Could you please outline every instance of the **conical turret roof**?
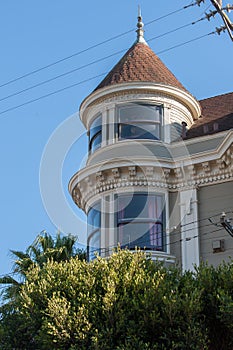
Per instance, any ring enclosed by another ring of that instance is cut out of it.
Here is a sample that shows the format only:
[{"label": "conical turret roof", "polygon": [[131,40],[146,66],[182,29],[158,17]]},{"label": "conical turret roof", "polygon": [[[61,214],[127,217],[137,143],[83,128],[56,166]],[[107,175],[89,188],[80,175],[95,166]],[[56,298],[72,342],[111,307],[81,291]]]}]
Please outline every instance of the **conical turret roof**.
[{"label": "conical turret roof", "polygon": [[173,74],[165,65],[146,43],[139,42],[137,41],[126,53],[107,75],[96,88],[95,91],[101,88],[121,83],[138,82],[146,82],[159,83],[172,86],[181,89],[186,92],[188,91],[184,87]]}]

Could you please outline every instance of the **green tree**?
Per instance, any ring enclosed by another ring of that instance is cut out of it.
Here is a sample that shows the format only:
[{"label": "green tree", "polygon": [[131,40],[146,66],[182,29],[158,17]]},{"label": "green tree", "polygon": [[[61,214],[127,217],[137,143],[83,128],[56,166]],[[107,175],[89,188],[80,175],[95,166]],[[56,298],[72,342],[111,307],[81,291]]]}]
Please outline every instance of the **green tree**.
[{"label": "green tree", "polygon": [[[45,231],[42,231],[37,237],[33,243],[26,249],[26,252],[11,250],[12,255],[14,260],[13,270],[11,274],[0,278],[0,284],[7,287],[2,291],[3,300],[7,300],[10,302],[14,302],[23,283],[24,283],[27,272],[33,267],[37,266],[41,267],[49,260],[53,260],[58,262],[67,260],[77,255],[84,260],[86,257],[85,252],[80,249],[76,248],[77,237],[70,234],[66,236],[64,236],[57,232],[55,239],[49,234]],[[15,275],[18,277],[15,279],[10,275]]]},{"label": "green tree", "polygon": [[[59,262],[68,260],[73,257],[78,255],[80,259],[85,259],[86,255],[83,250],[76,248],[77,237],[71,235],[63,236],[58,232],[55,238],[44,231],[39,234],[35,240],[27,249],[25,253],[20,251],[11,250],[11,253],[14,259],[14,262],[12,274],[6,275],[0,279],[0,284],[3,289],[1,294],[3,303],[0,308],[0,338],[4,339],[4,349],[8,349],[6,344],[9,343],[9,349],[17,348],[15,344],[21,344],[22,349],[29,347],[30,342],[26,336],[21,333],[19,325],[21,317],[18,308],[18,301],[20,292],[29,271],[37,266],[40,269],[50,260]],[[32,349],[34,349],[34,343],[32,343]],[[25,329],[23,333],[27,333]],[[17,277],[15,279],[12,275]]]},{"label": "green tree", "polygon": [[196,280],[191,273],[182,275],[179,269],[170,270],[146,257],[143,252],[132,253],[128,251],[119,251],[107,259],[99,258],[89,263],[76,258],[61,263],[50,261],[41,269],[37,266],[28,273],[26,282],[22,289],[19,307],[22,318],[21,323],[26,331],[32,335],[30,341],[36,349],[87,349],[91,350],[156,349],[205,349],[207,341],[205,328],[200,317],[200,294],[196,286]]},{"label": "green tree", "polygon": [[205,319],[206,327],[208,331],[208,337],[210,341],[210,349],[219,350],[233,349],[233,266],[232,262],[228,263],[224,262],[217,267],[209,266],[202,264],[197,270],[197,279],[198,287],[201,292],[201,299],[200,299],[202,314]]},{"label": "green tree", "polygon": [[76,256],[67,260],[55,261],[49,258],[42,266],[34,265],[26,274],[26,280],[22,286],[15,304],[13,317],[8,316],[0,321],[0,348],[7,350],[55,349],[66,350],[184,350],[220,350],[233,349],[233,327],[233,264],[223,264],[216,268],[202,264],[194,273],[188,271],[183,274],[179,268],[167,268],[163,265],[153,261],[141,251],[135,253],[125,250],[116,252],[110,257],[106,259],[98,257],[93,261],[89,262]]}]

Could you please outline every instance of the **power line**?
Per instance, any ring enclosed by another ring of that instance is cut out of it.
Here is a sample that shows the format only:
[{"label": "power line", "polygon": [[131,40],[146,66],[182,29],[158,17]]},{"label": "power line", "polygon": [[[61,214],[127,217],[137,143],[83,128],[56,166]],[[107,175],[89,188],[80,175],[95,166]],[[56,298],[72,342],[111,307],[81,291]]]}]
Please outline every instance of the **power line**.
[{"label": "power line", "polygon": [[[201,233],[192,237],[183,239],[182,238],[175,241],[163,244],[164,248],[166,246],[170,246],[174,244],[183,242],[187,240],[189,241],[195,238],[199,237],[201,238],[206,235],[221,231],[223,231],[223,228],[217,228],[219,229],[209,231],[201,234]],[[174,237],[174,236],[183,234],[189,231],[193,231],[193,228],[187,228],[187,229],[180,231],[179,229],[178,233],[176,230],[169,233],[163,232],[162,236],[167,240],[169,238]],[[184,225],[180,225],[179,228],[180,229],[185,226],[196,223],[198,223],[204,220],[207,220],[213,217],[219,216],[222,212],[221,213],[217,213],[211,216],[206,217],[189,223]],[[107,248],[101,248],[91,247],[91,252],[93,252],[97,250],[105,250],[103,251],[110,250],[116,248],[116,246],[114,245]],[[199,230],[208,227],[213,226],[212,222],[207,224],[199,226],[198,227]],[[142,245],[148,243],[148,239],[146,239],[140,241],[141,246]],[[231,211],[227,212],[225,214],[233,212]]]},{"label": "power line", "polygon": [[[223,231],[223,228],[217,228],[219,229],[209,231],[201,234],[200,232],[196,235],[188,239],[190,241],[191,239],[200,238],[209,234],[215,233],[216,232]],[[222,214],[222,212],[220,212],[212,215],[189,223],[182,226],[183,225],[178,226],[181,228],[184,226],[186,226],[194,223],[198,223],[204,220],[207,220],[214,217],[218,216]],[[176,232],[174,231],[169,234],[165,233],[164,231],[162,236],[166,239],[171,237],[171,234],[174,238],[174,234],[176,235],[184,233],[188,231],[193,230],[193,228],[189,229],[188,229],[181,231]],[[96,251],[104,251],[106,252],[117,248],[117,245],[113,245],[107,248],[100,248],[92,247],[88,247],[91,248],[91,252]],[[179,243],[186,241],[187,240],[182,238],[172,242],[166,243],[163,245],[164,247]],[[211,226],[214,224],[208,224],[197,227],[200,229],[202,229],[209,226]],[[140,242],[140,244],[147,243],[148,241],[149,240],[145,240]],[[232,211],[229,211],[224,214],[232,213]]]},{"label": "power line", "polygon": [[159,17],[155,19],[145,23],[145,27],[147,25],[149,25],[155,22],[168,17],[175,14],[180,12],[183,11],[183,10],[195,5],[195,3],[191,3],[193,4],[187,5],[177,10],[171,12],[165,15]]},{"label": "power line", "polygon": [[19,108],[32,103],[48,97],[74,87],[84,83],[100,77],[107,74],[107,72],[100,74],[95,76],[81,81],[71,85],[65,87],[54,91],[45,95],[43,95],[39,97],[25,102],[19,105],[11,107],[1,112],[0,111],[0,115],[5,113]]},{"label": "power line", "polygon": [[[45,80],[34,85],[32,85],[27,88],[15,92],[4,97],[0,98],[0,102],[28,91],[35,88],[43,85],[58,79],[75,72],[91,66],[95,64],[103,61],[117,55],[126,51],[128,49],[123,49],[114,53],[95,60],[86,64],[73,69],[46,80]],[[181,26],[177,28],[171,30],[164,33],[151,38],[147,40],[148,42],[160,38],[178,31],[179,30],[186,28],[206,19],[206,17],[197,20]],[[162,51],[157,54],[162,53],[165,51]],[[184,42],[183,44],[180,45],[184,45]]]},{"label": "power line", "polygon": [[203,38],[211,35],[216,33],[216,31],[214,31],[209,33],[208,33],[201,36],[195,38],[173,46],[167,49],[163,50],[162,50],[157,53],[158,55],[169,51],[176,48],[180,47],[192,42],[199,40]]},{"label": "power line", "polygon": [[56,76],[46,80],[38,83],[29,87],[19,91],[6,96],[2,98],[0,98],[0,102],[30,90],[48,83],[57,79],[65,76],[70,74],[88,67],[95,64],[112,57],[123,52],[125,52],[125,50],[121,50],[112,54],[96,60],[68,71]]},{"label": "power line", "polygon": [[151,38],[147,40],[148,42],[165,36],[172,33],[177,32],[177,31],[188,27],[196,24],[197,23],[206,19],[206,17],[202,17],[204,18],[201,18],[193,22],[191,22],[176,28],[172,30],[166,32],[157,36]]},{"label": "power line", "polygon": [[[202,233],[199,233],[196,235],[190,238],[188,238],[188,241],[199,237],[201,238],[206,235],[221,231],[223,231],[223,228],[217,228],[219,229],[209,231],[201,234]],[[101,248],[91,247],[91,252],[96,251],[107,251],[116,248],[116,245],[113,245],[107,248]],[[175,241],[163,244],[163,247],[170,246],[174,244],[175,244],[187,241],[187,239],[186,238],[182,238]],[[171,236],[169,235],[164,232],[162,236],[166,239]],[[145,244],[149,241],[145,239],[139,242],[142,246],[144,242]],[[180,234],[187,232],[185,231],[180,231],[175,234],[177,234],[182,235]],[[206,226],[210,226],[210,224],[206,225],[204,225],[201,227],[198,228],[203,228]],[[133,243],[131,242],[130,242],[129,245]],[[174,236],[173,232],[172,235]],[[124,246],[126,245],[125,243]],[[89,247],[90,249],[90,246]]]},{"label": "power line", "polygon": [[[37,73],[41,71],[56,65],[60,63],[65,61],[82,54],[95,48],[105,44],[119,38],[128,34],[135,31],[135,28],[129,30],[114,36],[101,42],[100,42],[80,51],[74,53],[68,56],[62,58],[58,60],[46,65],[39,68],[31,71],[13,79],[6,82],[0,85],[0,88],[13,83],[27,77]],[[163,19],[182,11],[196,4],[195,3],[188,5],[164,15],[157,18],[146,23],[145,22],[145,26],[149,25],[155,22]]]},{"label": "power line", "polygon": [[[57,93],[59,93],[68,89],[72,88],[76,86],[92,80],[107,74],[109,72],[105,72],[95,76],[81,81],[71,85],[65,87],[54,91],[45,95],[43,95],[39,97],[25,102],[19,105],[14,106],[0,112],[0,115],[19,108],[32,103],[48,97]],[[211,32],[209,33],[190,40],[184,42],[176,45],[167,49],[161,51],[156,54],[159,54],[164,53],[176,48],[180,47],[192,42],[199,40],[212,34],[214,34],[217,32]]]},{"label": "power line", "polygon": [[[107,248],[96,248],[92,247],[91,251],[88,251],[92,253],[97,252],[101,253],[102,252],[108,253],[113,250],[118,248],[117,247],[119,246],[113,245]],[[180,239],[178,240],[173,242],[167,243],[163,245],[164,247],[169,246],[170,246],[173,244],[182,243],[180,242],[187,241],[184,239]],[[224,230],[221,228],[213,231],[202,234],[202,236],[204,236],[208,234],[218,232]],[[4,275],[0,275],[0,277],[3,277],[18,274],[13,272],[14,273],[9,273]],[[7,286],[11,284],[11,283],[3,285],[3,282],[1,287],[0,285],[0,289],[4,289],[8,287]],[[194,236],[190,239],[193,239],[197,238],[201,236],[200,234]],[[137,247],[138,248],[143,252],[143,248]],[[152,252],[157,250],[150,250]],[[130,251],[131,249],[128,248]],[[135,248],[133,249],[134,251],[135,249]],[[149,251],[146,249],[145,249],[145,250]],[[125,248],[127,249],[127,247]],[[20,285],[20,282],[19,283]]]},{"label": "power line", "polygon": [[[107,248],[102,248],[90,247],[90,246],[88,247],[92,249],[90,251],[92,253],[96,251],[102,252],[100,251],[108,252],[111,250],[115,249],[118,247],[116,245],[112,245]],[[210,234],[221,231],[223,231],[223,228],[218,228],[220,229],[212,230],[211,231],[196,235],[190,238],[189,240],[204,236]],[[166,243],[162,246],[170,246],[174,244],[180,243],[184,241],[186,241],[186,239],[179,239],[177,240],[172,242]],[[4,274],[0,275],[0,278],[3,277],[14,275],[18,275],[18,273],[16,272],[10,272],[12,273]],[[202,221],[207,219],[213,217],[220,215],[222,213],[218,213],[211,216],[212,217],[204,218],[193,222],[195,222]],[[184,231],[180,231],[174,234],[181,234],[187,231],[189,231],[189,229],[188,229]],[[208,226],[212,226],[212,224],[208,224],[206,225],[200,226],[199,229]],[[168,235],[164,233],[163,236],[167,238],[170,235]],[[0,286],[0,289],[6,288],[7,286],[3,285],[5,286]],[[145,240],[139,243],[143,244],[145,241],[145,243],[149,240]],[[230,211],[226,213],[231,213],[231,211]]]},{"label": "power line", "polygon": [[[117,249],[118,245],[113,245],[106,248],[102,247],[102,248],[91,247],[91,250],[88,251],[92,253],[95,252],[95,251],[101,253],[103,252],[108,253],[113,250],[116,249]],[[188,241],[195,239],[199,237],[200,238],[203,236],[217,232],[222,231],[223,231],[223,228],[219,228],[221,229],[212,230],[211,232],[206,232],[201,235],[200,233],[188,239]],[[175,241],[163,244],[163,247],[166,247],[171,246],[178,243],[186,242],[187,240],[182,238]],[[145,247],[145,250],[153,252],[154,251],[158,251],[155,249],[151,249],[153,250],[147,249]],[[143,240],[145,241],[141,241],[140,243],[142,246],[144,242],[146,243],[149,241],[147,240]],[[142,249],[144,248],[136,246],[142,251],[144,250]],[[124,246],[127,246],[127,244],[124,244]],[[133,251],[136,248],[132,248]],[[162,254],[165,251],[161,251]],[[133,243],[131,242],[130,242],[129,245]],[[90,249],[90,246],[89,247]]]},{"label": "power line", "polygon": [[[179,227],[182,227],[187,226],[192,224],[200,222],[205,220],[209,220],[209,219],[213,218],[222,214],[222,212],[215,214],[211,216],[206,217],[201,219],[195,220],[189,223],[183,224]],[[232,213],[232,211],[228,211],[228,212],[225,213],[227,214]]]}]

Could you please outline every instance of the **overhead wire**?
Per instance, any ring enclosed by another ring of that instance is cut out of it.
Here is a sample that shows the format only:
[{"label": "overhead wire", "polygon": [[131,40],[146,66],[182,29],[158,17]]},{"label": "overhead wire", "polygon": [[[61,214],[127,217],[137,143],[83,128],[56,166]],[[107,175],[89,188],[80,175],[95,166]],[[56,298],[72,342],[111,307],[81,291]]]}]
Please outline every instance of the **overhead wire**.
[{"label": "overhead wire", "polygon": [[[109,253],[113,250],[118,248],[118,246],[114,245],[113,245],[107,248],[98,248],[98,249],[93,247],[90,252],[90,248],[89,251],[89,252],[93,254],[94,252],[103,253]],[[181,243],[184,241],[186,241],[186,239],[178,239],[178,240],[164,244],[163,246],[170,246],[174,244]],[[204,233],[201,235],[204,236],[210,233],[213,233],[218,232],[223,230],[221,229],[217,229],[210,232]],[[12,275],[16,275],[18,274],[14,272],[3,275],[0,275],[0,277],[3,277]],[[10,283],[8,284],[2,284],[2,286],[0,286],[0,289],[5,289]],[[192,239],[194,239],[200,237],[200,234],[193,236],[189,241]],[[137,247],[141,251],[143,252],[144,250],[143,248]],[[151,253],[157,250],[149,250]],[[135,247],[134,249],[128,248],[130,250],[135,250]],[[148,251],[146,248],[145,251]],[[162,251],[161,253],[163,253]],[[126,248],[127,250],[127,247]]]},{"label": "overhead wire", "polygon": [[[174,245],[178,243],[187,242],[191,241],[192,239],[201,238],[203,236],[221,231],[222,231],[221,227],[220,229],[212,230],[211,232],[207,232],[200,234],[194,235],[193,237],[186,239],[187,238],[182,238],[178,239],[175,241],[163,244],[163,247],[166,247]],[[108,253],[115,249],[117,249],[118,245],[113,245],[106,248],[102,247],[103,248],[97,248],[95,247],[91,248],[91,252],[89,248],[89,252],[91,253],[98,252],[100,253],[105,252],[103,253]],[[136,246],[142,251],[145,250],[145,251],[149,251],[152,252],[157,250],[155,249],[144,249],[141,247]],[[135,250],[135,248],[130,248],[130,243],[132,242],[129,242],[129,246],[128,249],[131,250]],[[144,242],[147,243],[148,241],[149,240],[140,242],[140,243],[142,246]],[[124,245],[127,249],[127,244],[125,244]],[[161,253],[166,253],[163,251],[161,251]]]},{"label": "overhead wire", "polygon": [[[191,222],[184,224],[181,225],[181,227],[182,227],[193,224],[199,222],[206,220],[210,220],[209,219],[214,217],[219,216],[223,213],[222,212],[215,214],[214,214],[210,216],[208,215],[209,216],[201,219],[195,220]],[[229,211],[225,212],[225,214],[233,213],[231,212],[233,211]]]},{"label": "overhead wire", "polygon": [[[129,30],[102,41],[70,55],[62,58],[46,65],[31,71],[20,76],[10,80],[0,85],[0,88],[13,83],[29,76],[34,74],[51,67],[70,59],[77,56],[82,54],[95,48],[105,44],[121,37],[135,31],[135,28]],[[144,24],[146,26],[163,19],[182,11],[196,4],[195,3],[188,5],[184,6],[177,10],[171,12],[167,14],[161,16]]]},{"label": "overhead wire", "polygon": [[[170,242],[163,245],[164,247],[191,240],[199,237],[200,238],[209,234],[222,231],[224,230],[223,228],[219,228],[217,229],[202,233],[199,232],[197,235],[191,237],[181,238],[175,241]],[[174,238],[174,234],[176,235],[180,235],[185,233],[188,231],[193,230],[193,228],[190,229],[182,230],[177,232],[172,232],[168,235],[165,231],[162,236],[167,240],[168,236],[170,238],[171,233]],[[102,251],[107,252],[111,250],[115,249],[118,247],[115,245],[113,245],[107,248],[98,248],[98,249],[95,247],[91,248],[91,253],[92,253],[97,250],[101,252]],[[208,220],[210,218],[215,217],[219,215],[221,215],[221,213],[216,213],[216,214],[204,218],[199,220],[194,221],[188,224],[200,222],[204,220]],[[212,226],[212,224],[205,224],[207,225],[198,226],[199,230],[200,228],[202,229],[206,227]],[[140,244],[147,243],[148,241],[149,240],[145,240],[140,242]],[[232,213],[232,211],[229,211],[225,213],[227,214],[228,213]],[[182,228],[181,224],[178,228]]]},{"label": "overhead wire", "polygon": [[216,33],[216,31],[213,31],[195,38],[173,46],[167,49],[163,50],[162,50],[157,53],[158,55],[169,51],[179,47],[183,46],[187,44],[201,39]]},{"label": "overhead wire", "polygon": [[107,74],[107,72],[103,72],[105,73],[102,73],[93,77],[85,79],[81,81],[68,86],[62,88],[51,92],[47,94],[43,95],[39,97],[25,102],[19,105],[11,107],[5,110],[0,112],[0,115],[5,113],[19,108],[32,103],[40,100],[51,96],[58,93],[62,92],[66,90],[74,87],[79,85],[90,81],[105,75]]},{"label": "overhead wire", "polygon": [[125,52],[125,50],[121,50],[119,51],[109,55],[93,61],[84,65],[78,67],[51,78],[43,81],[24,89],[6,96],[1,98],[0,97],[0,102],[15,96],[30,90],[48,83],[65,76],[75,72],[83,69],[107,59],[112,57],[123,52]]},{"label": "overhead wire", "polygon": [[[91,77],[81,81],[65,87],[54,91],[50,93],[46,94],[34,99],[30,100],[18,105],[11,107],[0,112],[0,115],[19,108],[32,103],[38,101],[42,99],[61,92],[74,87],[76,86],[92,80],[107,74],[109,72],[105,72],[103,73],[102,73],[93,77]],[[164,53],[176,48],[180,47],[195,41],[199,40],[212,34],[214,34],[217,32],[215,31],[214,31],[201,36],[197,37],[176,45],[167,49],[161,51],[156,54],[159,54]]]},{"label": "overhead wire", "polygon": [[[184,241],[189,241],[192,239],[198,238],[199,237],[201,238],[206,235],[221,231],[223,231],[223,228],[219,228],[219,229],[209,231],[204,233],[196,235],[187,240],[187,238],[182,238],[172,242],[166,243],[165,242],[164,246],[170,246],[174,244],[180,243]],[[89,245],[89,251],[92,253],[97,250],[100,252],[104,251],[105,252],[109,252],[109,251],[117,248],[117,246],[116,245],[112,245],[107,248],[101,248],[91,247]],[[219,215],[221,215],[221,213],[217,213],[210,216],[194,221],[188,224],[200,222],[204,220],[208,220],[210,218],[215,217]],[[16,272],[10,272],[12,273],[5,274],[0,275],[0,279],[2,277],[8,276],[15,275],[19,274]],[[212,226],[212,224],[205,224],[207,225],[199,226],[198,227],[199,229],[208,226]],[[188,229],[184,231],[180,231],[176,234],[182,235],[181,234],[186,232],[190,230],[191,229]],[[168,238],[168,235],[164,233],[164,237]],[[233,212],[231,211],[229,211],[225,213],[227,214]],[[5,286],[0,287],[0,289],[5,288],[7,287]],[[141,244],[144,242],[146,243],[147,241],[142,241]],[[209,238],[205,239],[203,240],[209,240]],[[174,235],[173,231],[172,234],[173,235]],[[182,227],[181,225],[180,228]]]},{"label": "overhead wire", "polygon": [[[90,66],[103,61],[110,58],[122,53],[126,51],[128,49],[122,49],[122,50],[115,52],[111,54],[95,60],[93,61],[68,71],[60,74],[48,79],[33,85],[21,90],[0,98],[0,102],[28,91],[35,88],[43,85],[63,77],[85,68],[90,67]],[[195,24],[207,18],[203,17],[199,19],[186,24],[174,29],[168,31],[164,33],[151,38],[146,41],[149,42],[154,40],[160,38],[178,31],[179,30],[186,28]],[[163,53],[164,51],[164,50],[157,53],[158,54]],[[184,45],[184,43],[182,44],[178,44],[177,48],[180,45]],[[172,49],[171,47],[170,50]]]},{"label": "overhead wire", "polygon": [[[71,55],[45,66],[21,76],[1,85],[0,86],[1,87],[9,84],[45,69],[85,52],[103,44],[120,37],[135,30],[133,29],[106,40],[100,43],[94,45],[88,48],[77,53]],[[73,72],[77,70],[82,69],[100,61],[112,57],[126,50],[122,50],[115,53],[85,65],[77,68],[71,71],[64,73],[60,75],[37,84],[33,86],[11,95],[1,99],[0,100],[1,101],[8,98],[20,93],[27,91],[33,88],[59,78],[67,74],[71,74]],[[42,96],[38,98],[28,101],[22,104],[8,109],[0,113],[1,114],[5,113],[9,111],[23,106],[27,104],[31,103],[60,92],[73,87],[105,75],[107,72],[100,74],[71,85]],[[209,33],[187,41],[164,50],[156,53],[160,54],[171,50],[213,34],[217,33],[215,31],[210,33]],[[147,41],[151,41],[158,38],[179,30],[189,26],[194,22],[187,24],[177,28],[174,30],[164,33],[160,35],[147,40]],[[155,20],[148,22],[147,25],[152,23],[156,21],[178,12],[184,9],[185,7],[181,9],[173,12],[165,16],[162,16]],[[171,242],[172,244],[181,241],[181,240],[175,242]],[[216,232],[221,230],[210,231],[212,232]],[[211,225],[204,225],[203,227]],[[190,4],[189,6],[194,6]],[[186,224],[190,225],[191,223]],[[199,235],[195,236],[198,237]],[[206,219],[201,220],[207,220]]]},{"label": "overhead wire", "polygon": [[[208,220],[217,216],[219,216],[223,213],[222,212],[218,212],[218,213],[211,215],[209,215],[201,219],[195,220],[188,223],[182,225],[181,223],[178,228],[183,230],[179,230],[181,231],[176,232],[176,230],[170,232],[169,234],[165,233],[164,232],[164,237],[169,237],[171,233],[173,236],[175,232],[175,234],[180,234],[185,233],[188,231],[193,230],[193,228],[189,228],[184,230],[182,229],[184,227],[192,224],[198,224],[203,221],[206,220]],[[212,230],[207,232],[201,235],[205,235],[210,234],[214,232],[221,231],[224,229],[222,228],[221,228],[217,230]],[[198,226],[199,229],[202,229],[206,227],[213,226],[213,224],[212,223],[208,224],[210,223],[201,226]],[[232,210],[228,210],[230,211],[226,211],[225,214],[229,214],[233,212]],[[200,237],[200,234],[199,235]]]}]

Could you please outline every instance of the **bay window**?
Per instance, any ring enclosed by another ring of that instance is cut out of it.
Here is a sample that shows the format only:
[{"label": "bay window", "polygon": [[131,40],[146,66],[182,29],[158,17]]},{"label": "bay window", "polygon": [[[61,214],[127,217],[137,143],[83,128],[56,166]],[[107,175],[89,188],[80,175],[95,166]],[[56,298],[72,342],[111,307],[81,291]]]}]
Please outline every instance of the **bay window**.
[{"label": "bay window", "polygon": [[134,250],[136,246],[143,249],[163,251],[165,246],[164,223],[165,218],[164,201],[164,195],[155,195],[143,193],[130,194],[120,195],[117,198],[118,208],[117,215],[118,241],[122,248],[127,247]]}]

